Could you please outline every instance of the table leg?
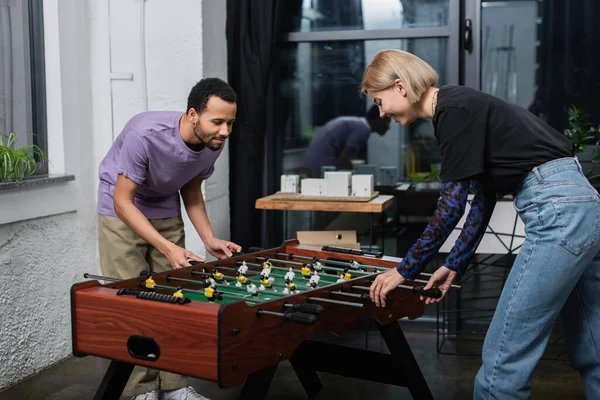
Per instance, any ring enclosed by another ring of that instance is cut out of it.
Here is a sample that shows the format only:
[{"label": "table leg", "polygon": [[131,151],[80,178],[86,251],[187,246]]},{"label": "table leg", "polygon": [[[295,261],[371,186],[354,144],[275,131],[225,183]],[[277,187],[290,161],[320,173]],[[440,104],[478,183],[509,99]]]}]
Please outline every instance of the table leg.
[{"label": "table leg", "polygon": [[134,366],[135,365],[119,361],[112,361],[109,366],[94,397],[94,400],[107,400],[120,398],[123,391],[133,370]]},{"label": "table leg", "polygon": [[370,230],[369,247],[369,251],[372,251],[373,239],[374,220],[374,213],[370,213],[371,218],[370,219]]}]

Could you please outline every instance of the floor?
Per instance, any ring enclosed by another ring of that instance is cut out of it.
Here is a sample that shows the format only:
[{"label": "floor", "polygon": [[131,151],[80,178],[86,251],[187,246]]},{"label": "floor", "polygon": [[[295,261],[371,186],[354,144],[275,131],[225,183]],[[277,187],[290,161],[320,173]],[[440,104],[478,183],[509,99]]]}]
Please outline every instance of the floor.
[{"label": "floor", "polygon": [[[436,350],[437,335],[435,329],[427,329],[412,321],[401,322],[406,337],[425,378],[433,394],[435,399],[467,399],[472,398],[473,379],[480,365],[479,356],[459,355],[439,355]],[[69,400],[92,399],[108,364],[106,360],[90,357],[84,358],[70,358],[25,381],[0,393],[0,400]],[[537,368],[532,399],[585,399],[579,377],[565,361],[542,360]],[[332,375],[320,374],[324,387],[316,399],[322,400],[327,399],[361,400],[366,399],[412,399],[407,388],[381,384]],[[279,365],[266,399],[307,399],[306,395],[293,370],[288,362],[284,362]],[[343,338],[323,338],[344,345],[378,351],[388,351],[378,332],[362,326],[355,328]],[[222,390],[214,383],[190,378],[190,383],[202,394],[212,399],[220,399],[225,400],[236,399],[242,387]],[[471,338],[466,346],[475,354],[481,347],[481,341]],[[448,349],[452,351],[454,346],[451,342]]]}]

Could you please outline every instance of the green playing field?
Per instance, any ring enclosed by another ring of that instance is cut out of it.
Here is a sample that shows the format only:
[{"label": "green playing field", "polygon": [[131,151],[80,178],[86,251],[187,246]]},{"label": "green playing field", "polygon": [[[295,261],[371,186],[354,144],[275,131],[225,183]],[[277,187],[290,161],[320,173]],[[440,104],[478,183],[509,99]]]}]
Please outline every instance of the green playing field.
[{"label": "green playing field", "polygon": [[[235,286],[236,281],[234,277],[225,276],[225,279],[231,284],[218,284],[216,290],[226,296],[221,300],[215,300],[215,304],[226,304],[236,302],[242,299],[246,299],[248,305],[258,304],[250,299],[256,299],[262,301],[267,301],[287,296],[282,292],[285,286],[278,286],[285,284],[284,279],[285,271],[273,269],[270,275],[276,285],[272,289],[258,290],[258,294],[254,297],[247,291],[246,286],[239,287]],[[204,293],[203,284],[204,280],[198,279],[198,289],[192,289],[191,285],[187,285],[187,289],[183,287],[183,292],[185,297],[193,301],[209,302]],[[307,285],[309,278],[304,278],[299,271],[295,271],[296,275],[294,282],[299,292],[313,290]],[[320,279],[318,287],[326,286],[337,282],[340,276],[328,274],[323,272],[319,274]],[[259,274],[246,276],[250,280],[259,288],[260,287]]]}]

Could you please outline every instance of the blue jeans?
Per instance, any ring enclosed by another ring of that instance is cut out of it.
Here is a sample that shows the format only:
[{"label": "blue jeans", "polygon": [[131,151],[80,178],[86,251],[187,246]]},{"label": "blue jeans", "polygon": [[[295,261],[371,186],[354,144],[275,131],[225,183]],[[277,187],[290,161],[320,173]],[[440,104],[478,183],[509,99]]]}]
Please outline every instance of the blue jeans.
[{"label": "blue jeans", "polygon": [[549,162],[533,169],[528,175],[515,197],[515,207],[524,223],[526,238],[512,266],[483,345],[482,366],[475,379],[474,399],[528,399],[531,392],[534,370],[544,351],[554,325],[560,313],[570,364],[580,373],[586,394],[589,399],[600,399],[600,196],[585,177],[576,158],[565,158]]}]

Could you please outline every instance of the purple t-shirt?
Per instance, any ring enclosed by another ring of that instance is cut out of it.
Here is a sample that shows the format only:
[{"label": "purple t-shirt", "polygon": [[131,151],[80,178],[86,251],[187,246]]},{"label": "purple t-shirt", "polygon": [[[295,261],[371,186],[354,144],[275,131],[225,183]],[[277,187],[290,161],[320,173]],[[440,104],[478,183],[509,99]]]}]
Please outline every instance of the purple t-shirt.
[{"label": "purple t-shirt", "polygon": [[306,152],[304,158],[304,163],[305,167],[313,169],[318,169],[324,166],[337,166],[342,150],[346,147],[354,148],[357,152],[362,152],[366,147],[371,131],[370,126],[365,117],[347,116],[343,116],[334,119],[328,122],[319,129]]},{"label": "purple t-shirt", "polygon": [[113,197],[117,177],[120,173],[139,184],[133,202],[148,219],[163,219],[181,215],[179,191],[186,183],[195,178],[204,180],[210,177],[214,171],[214,165],[223,148],[215,151],[205,147],[202,151],[192,151],[182,139],[179,127],[180,118],[185,114],[181,112],[158,111],[141,113],[129,120],[100,164],[97,213],[115,217]]}]

